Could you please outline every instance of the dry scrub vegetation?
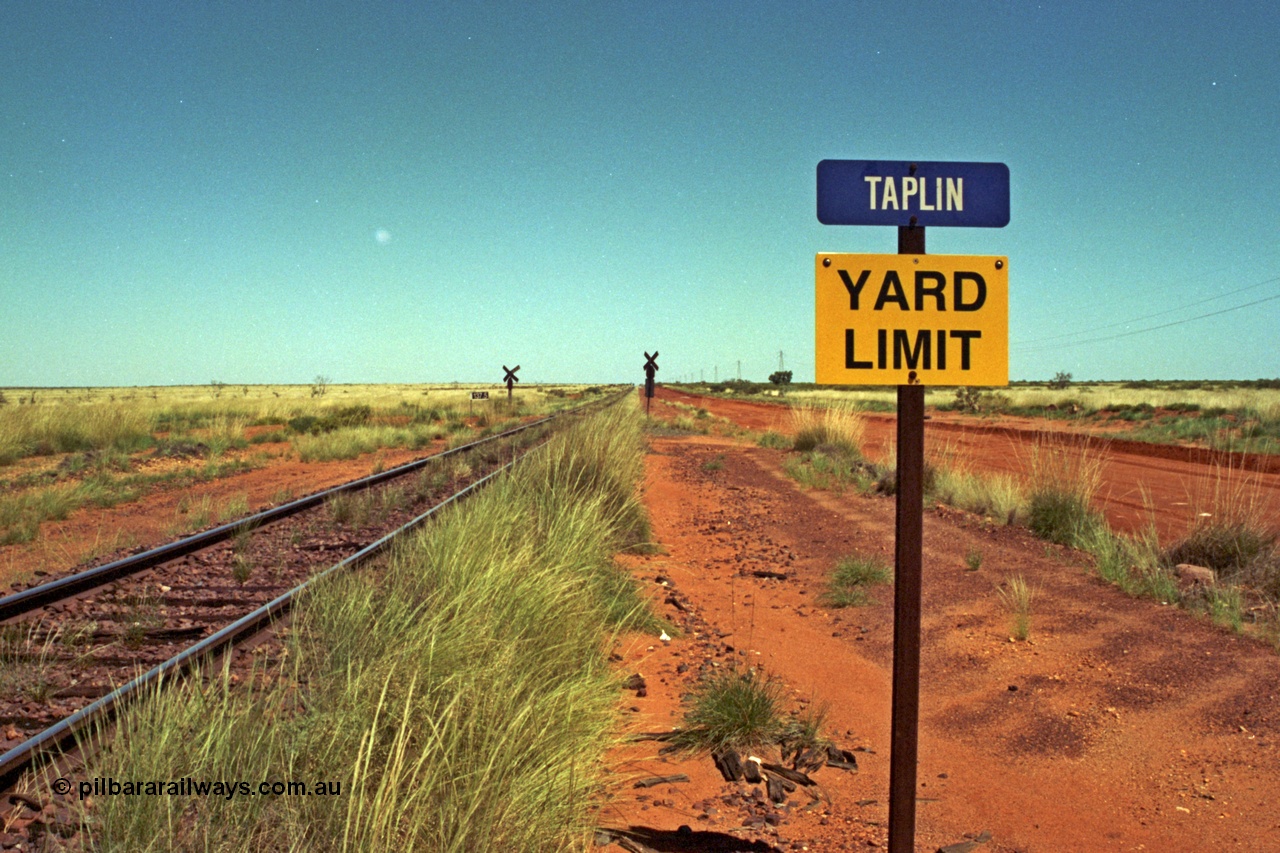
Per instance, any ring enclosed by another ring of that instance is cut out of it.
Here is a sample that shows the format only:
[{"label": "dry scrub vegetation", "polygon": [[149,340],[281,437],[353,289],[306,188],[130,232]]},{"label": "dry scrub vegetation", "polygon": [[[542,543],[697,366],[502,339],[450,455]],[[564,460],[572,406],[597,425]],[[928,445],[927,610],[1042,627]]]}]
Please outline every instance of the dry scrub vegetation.
[{"label": "dry scrub vegetation", "polygon": [[180,487],[245,471],[285,455],[308,463],[350,459],[385,448],[421,449],[439,440],[452,446],[505,429],[523,416],[549,413],[597,394],[599,389],[561,388],[522,389],[513,408],[500,399],[472,405],[469,389],[433,386],[325,386],[321,394],[313,386],[227,386],[215,382],[210,386],[143,389],[69,389],[9,392],[0,408],[0,546],[34,540],[43,521],[64,519],[77,508],[88,505],[102,507],[133,501],[157,487]]},{"label": "dry scrub vegetation", "polygon": [[[1264,517],[1257,475],[1225,462],[1215,465],[1207,486],[1189,497],[1192,525],[1178,541],[1160,543],[1152,524],[1135,536],[1113,531],[1095,505],[1104,457],[1088,440],[1066,440],[1046,436],[1032,446],[1024,462],[1025,477],[976,472],[948,446],[930,449],[924,479],[927,500],[971,511],[1002,524],[1022,524],[1043,540],[1089,552],[1101,577],[1131,594],[1183,605],[1236,632],[1250,632],[1280,647],[1280,560],[1273,520]],[[845,406],[823,409],[801,408],[794,410],[796,434],[783,468],[805,487],[889,494],[895,491],[895,459],[867,460],[861,449],[859,415]],[[1176,567],[1185,562],[1214,570],[1216,582],[1206,588],[1180,585]],[[1029,633],[1029,609],[1024,628],[1016,627],[1015,634]],[[778,446],[777,440],[760,439],[765,446]]]}]

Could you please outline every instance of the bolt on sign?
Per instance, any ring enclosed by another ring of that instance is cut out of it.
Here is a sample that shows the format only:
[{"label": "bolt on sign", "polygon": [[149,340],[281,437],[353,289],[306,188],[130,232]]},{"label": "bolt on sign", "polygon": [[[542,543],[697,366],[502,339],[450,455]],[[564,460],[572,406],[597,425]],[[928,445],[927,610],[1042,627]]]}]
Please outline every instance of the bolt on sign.
[{"label": "bolt on sign", "polygon": [[1003,386],[1008,385],[1008,259],[997,256],[924,255],[819,253],[816,257],[816,381],[820,384],[874,385]]}]

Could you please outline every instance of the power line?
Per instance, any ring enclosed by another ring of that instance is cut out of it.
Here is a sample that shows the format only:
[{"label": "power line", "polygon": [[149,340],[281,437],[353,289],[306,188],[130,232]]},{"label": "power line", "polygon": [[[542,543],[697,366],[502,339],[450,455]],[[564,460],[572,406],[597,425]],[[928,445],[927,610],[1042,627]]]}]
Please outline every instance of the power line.
[{"label": "power line", "polygon": [[1200,300],[1162,311],[1092,328],[1087,330],[1067,333],[1023,341],[1010,341],[1011,348],[1044,343],[1096,332],[1102,330],[1124,326],[1156,318],[1221,299],[1280,281],[1280,277],[1275,277],[1270,279]]},{"label": "power line", "polygon": [[1176,321],[1122,333],[1077,341],[1030,348],[1019,347],[1017,351],[1022,352],[1059,349],[1112,340],[1172,327],[1250,307],[1280,299],[1280,293],[1265,298],[1219,310]]}]

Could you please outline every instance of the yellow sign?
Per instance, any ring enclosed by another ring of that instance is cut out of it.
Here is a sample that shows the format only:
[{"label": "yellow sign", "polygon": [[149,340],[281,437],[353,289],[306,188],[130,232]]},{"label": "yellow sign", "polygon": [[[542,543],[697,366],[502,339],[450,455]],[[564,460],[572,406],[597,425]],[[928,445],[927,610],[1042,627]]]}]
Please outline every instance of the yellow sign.
[{"label": "yellow sign", "polygon": [[1008,384],[1008,259],[994,256],[847,254],[817,254],[816,259],[816,380],[818,384],[968,386],[1003,386]]}]

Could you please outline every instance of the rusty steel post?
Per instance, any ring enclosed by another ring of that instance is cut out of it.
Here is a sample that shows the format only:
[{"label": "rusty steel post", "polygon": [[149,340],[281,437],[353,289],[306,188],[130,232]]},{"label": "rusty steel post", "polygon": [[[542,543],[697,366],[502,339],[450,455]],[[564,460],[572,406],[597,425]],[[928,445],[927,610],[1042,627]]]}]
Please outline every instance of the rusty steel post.
[{"label": "rusty steel post", "polygon": [[[924,386],[920,384],[898,385],[897,404],[895,568],[889,832],[889,853],[914,853],[918,743],[920,649],[924,443]],[[925,228],[913,225],[898,228],[898,254],[925,254]]]}]

